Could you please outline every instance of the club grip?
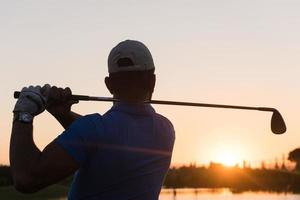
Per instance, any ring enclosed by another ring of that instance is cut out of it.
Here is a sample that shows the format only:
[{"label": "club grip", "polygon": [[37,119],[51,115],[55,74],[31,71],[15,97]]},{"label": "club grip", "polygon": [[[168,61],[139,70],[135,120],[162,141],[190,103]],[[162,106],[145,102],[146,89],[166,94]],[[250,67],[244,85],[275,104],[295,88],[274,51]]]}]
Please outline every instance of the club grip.
[{"label": "club grip", "polygon": [[[85,95],[71,95],[71,100],[78,100],[89,101],[90,99],[90,97]],[[17,99],[18,99],[20,95],[20,91],[15,91],[14,94],[14,98]]]},{"label": "club grip", "polygon": [[15,91],[14,94],[14,98],[17,99],[19,98],[20,94],[20,92],[19,91]]}]

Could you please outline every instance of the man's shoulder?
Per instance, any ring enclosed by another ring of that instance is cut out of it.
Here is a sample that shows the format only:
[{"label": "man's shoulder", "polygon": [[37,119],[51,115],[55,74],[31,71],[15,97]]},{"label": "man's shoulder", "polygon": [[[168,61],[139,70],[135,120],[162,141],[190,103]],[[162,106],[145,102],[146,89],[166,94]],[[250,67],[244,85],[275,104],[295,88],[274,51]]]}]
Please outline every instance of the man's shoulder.
[{"label": "man's shoulder", "polygon": [[78,118],[73,122],[69,128],[70,129],[77,129],[82,127],[83,128],[92,127],[96,124],[97,124],[101,123],[102,119],[102,115],[101,115],[97,113],[92,113],[94,114],[89,114],[82,116]]},{"label": "man's shoulder", "polygon": [[173,130],[174,128],[174,127],[171,121],[166,117],[161,114],[157,113],[155,113],[155,114],[158,119],[166,124],[168,124]]},{"label": "man's shoulder", "polygon": [[98,113],[92,113],[94,114],[89,114],[79,117],[76,121],[84,123],[85,122],[91,122],[95,121],[100,120],[102,119],[102,115],[101,115]]},{"label": "man's shoulder", "polygon": [[83,120],[95,120],[102,119],[102,115],[98,113],[91,113],[93,114],[88,114],[81,117]]},{"label": "man's shoulder", "polygon": [[160,119],[168,122],[171,123],[171,121],[166,117],[161,114],[160,114],[156,112],[155,115],[158,116],[156,117]]}]

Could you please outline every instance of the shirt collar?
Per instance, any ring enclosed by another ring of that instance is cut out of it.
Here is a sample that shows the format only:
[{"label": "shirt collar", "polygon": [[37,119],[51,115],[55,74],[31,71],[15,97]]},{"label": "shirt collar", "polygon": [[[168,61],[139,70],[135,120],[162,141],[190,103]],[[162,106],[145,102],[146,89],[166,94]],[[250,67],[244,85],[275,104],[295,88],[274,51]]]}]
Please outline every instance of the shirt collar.
[{"label": "shirt collar", "polygon": [[148,103],[137,103],[119,102],[115,102],[112,108],[111,107],[111,111],[117,111],[124,112],[132,114],[143,115],[147,115],[155,113],[155,111],[153,107]]}]

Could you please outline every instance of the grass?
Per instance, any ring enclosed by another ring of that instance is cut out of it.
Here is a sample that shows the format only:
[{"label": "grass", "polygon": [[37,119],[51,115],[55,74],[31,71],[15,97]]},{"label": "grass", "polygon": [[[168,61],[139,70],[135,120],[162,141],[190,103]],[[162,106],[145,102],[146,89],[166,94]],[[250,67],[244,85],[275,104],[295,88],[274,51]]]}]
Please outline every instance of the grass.
[{"label": "grass", "polygon": [[70,187],[59,184],[55,185],[53,185],[36,193],[32,194],[22,194],[15,190],[13,186],[1,187],[0,188],[0,199],[19,200],[32,200],[51,199],[66,199],[68,192],[69,188]]}]

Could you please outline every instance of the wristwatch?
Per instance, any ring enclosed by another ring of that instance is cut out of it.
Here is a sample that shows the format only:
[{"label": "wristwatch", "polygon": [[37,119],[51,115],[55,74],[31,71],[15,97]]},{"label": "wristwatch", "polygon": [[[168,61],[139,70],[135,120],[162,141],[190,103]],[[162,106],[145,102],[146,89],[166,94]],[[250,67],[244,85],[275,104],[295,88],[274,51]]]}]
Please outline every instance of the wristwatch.
[{"label": "wristwatch", "polygon": [[13,122],[18,121],[24,123],[32,123],[33,121],[33,117],[30,113],[26,112],[15,112],[14,115]]}]

